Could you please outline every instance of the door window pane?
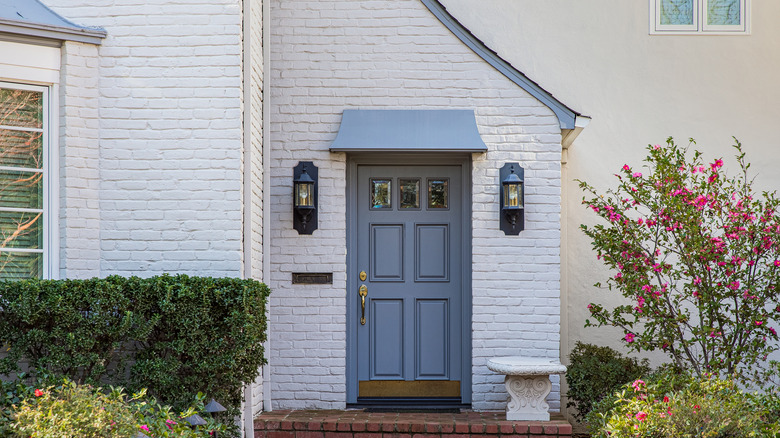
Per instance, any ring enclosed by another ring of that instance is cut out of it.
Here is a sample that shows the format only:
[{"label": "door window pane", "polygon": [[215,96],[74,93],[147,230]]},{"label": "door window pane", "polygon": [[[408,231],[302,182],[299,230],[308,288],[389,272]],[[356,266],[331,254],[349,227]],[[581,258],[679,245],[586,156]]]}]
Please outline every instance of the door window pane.
[{"label": "door window pane", "polygon": [[694,0],[660,0],[660,25],[692,25],[694,22]]},{"label": "door window pane", "polygon": [[392,180],[388,179],[372,179],[370,188],[371,196],[370,205],[372,209],[389,209],[392,207],[391,200],[391,192]]},{"label": "door window pane", "polygon": [[405,209],[416,209],[420,208],[420,179],[405,179],[399,179],[400,195],[400,208]]},{"label": "door window pane", "polygon": [[708,0],[707,8],[707,25],[740,25],[740,19],[741,15],[740,6],[741,0]]},{"label": "door window pane", "polygon": [[444,209],[448,208],[448,179],[428,179],[428,209]]}]

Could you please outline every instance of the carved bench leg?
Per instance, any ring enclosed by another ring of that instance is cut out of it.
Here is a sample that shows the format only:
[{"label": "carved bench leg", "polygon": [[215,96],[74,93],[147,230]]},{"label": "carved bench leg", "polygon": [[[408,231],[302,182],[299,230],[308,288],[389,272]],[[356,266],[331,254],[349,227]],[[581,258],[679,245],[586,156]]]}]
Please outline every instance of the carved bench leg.
[{"label": "carved bench leg", "polygon": [[550,417],[549,412],[549,406],[546,400],[547,395],[550,393],[552,386],[549,376],[527,376],[507,375],[505,378],[505,385],[510,397],[506,412],[507,420],[514,421],[522,420],[549,421]]}]

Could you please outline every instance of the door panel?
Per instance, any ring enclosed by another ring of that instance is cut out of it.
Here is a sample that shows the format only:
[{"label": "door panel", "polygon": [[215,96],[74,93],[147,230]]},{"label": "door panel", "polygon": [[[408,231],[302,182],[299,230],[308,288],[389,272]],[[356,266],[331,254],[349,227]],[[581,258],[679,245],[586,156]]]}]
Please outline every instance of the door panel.
[{"label": "door panel", "polygon": [[371,363],[373,364],[371,377],[375,379],[390,378],[396,379],[403,376],[403,364],[404,360],[403,341],[404,332],[403,315],[403,300],[372,299],[370,303],[371,339]]},{"label": "door panel", "polygon": [[371,262],[369,271],[371,281],[403,281],[403,259],[404,257],[403,246],[404,224],[371,224],[370,251]]},{"label": "door panel", "polygon": [[424,225],[416,224],[415,246],[416,250],[415,259],[416,263],[415,276],[415,281],[419,282],[424,281],[449,281],[449,247],[448,224],[428,224]]},{"label": "door panel", "polygon": [[[357,169],[356,230],[357,264],[354,275],[364,270],[368,274],[366,280],[357,282],[358,286],[366,285],[366,324],[356,324],[358,397],[453,397],[461,379],[463,346],[461,340],[462,284],[461,280],[463,243],[461,166],[387,166],[359,165]],[[362,306],[357,306],[356,322],[362,317]],[[352,290],[350,297],[361,299]]]},{"label": "door panel", "polygon": [[448,379],[448,365],[446,360],[448,356],[448,336],[449,332],[447,300],[417,300],[417,308],[416,341],[416,379]]}]

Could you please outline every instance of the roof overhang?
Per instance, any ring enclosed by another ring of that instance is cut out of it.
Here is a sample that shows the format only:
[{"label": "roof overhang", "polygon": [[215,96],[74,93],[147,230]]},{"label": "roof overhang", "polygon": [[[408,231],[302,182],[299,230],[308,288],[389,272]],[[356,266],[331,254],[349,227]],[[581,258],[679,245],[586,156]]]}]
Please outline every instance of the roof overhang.
[{"label": "roof overhang", "polygon": [[74,41],[101,45],[102,39],[106,37],[106,31],[99,28],[85,27],[77,25],[62,17],[47,7],[38,0],[0,0],[0,39],[20,40],[28,37],[33,44],[40,39],[60,41]]},{"label": "roof overhang", "polygon": [[334,152],[486,152],[487,148],[480,136],[473,110],[464,109],[450,110],[369,110],[347,109],[343,112],[341,124],[336,138],[329,149]]}]

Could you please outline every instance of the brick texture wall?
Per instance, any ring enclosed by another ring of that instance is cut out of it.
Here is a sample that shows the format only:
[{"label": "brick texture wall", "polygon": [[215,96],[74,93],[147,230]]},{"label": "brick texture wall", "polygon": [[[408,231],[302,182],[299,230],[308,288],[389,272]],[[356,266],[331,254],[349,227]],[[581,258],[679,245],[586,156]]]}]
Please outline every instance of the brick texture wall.
[{"label": "brick texture wall", "polygon": [[[181,272],[195,275],[238,276],[242,274],[242,218],[241,15],[241,0],[193,0],[172,2],[164,0],[103,0],[96,2],[65,0],[47,0],[47,4],[60,14],[80,24],[104,27],[109,34],[101,46],[92,49],[68,43],[63,51],[65,70],[93,69],[88,77],[64,75],[63,91],[64,105],[75,110],[63,114],[65,152],[74,156],[64,156],[63,220],[63,269],[69,277],[118,274],[147,276],[167,272]],[[98,65],[78,66],[76,56],[91,55]],[[77,94],[81,85],[72,81],[82,81],[86,92],[95,94],[87,100]],[[89,126],[82,139],[79,123]]]},{"label": "brick texture wall", "polygon": [[54,101],[59,100],[59,155],[60,241],[60,278],[88,278],[100,275],[100,191],[99,110],[99,82],[98,49],[95,45],[75,42],[66,42],[62,45],[59,95]]},{"label": "brick texture wall", "polygon": [[[338,130],[342,111],[347,108],[414,108],[419,109],[474,108],[480,130],[489,152],[473,155],[473,285],[473,408],[482,410],[503,409],[506,399],[502,376],[493,374],[485,366],[486,359],[498,355],[559,356],[560,182],[560,128],[552,112],[483,61],[448,31],[418,0],[308,0],[271,0],[271,101],[272,179],[270,213],[272,217],[271,256],[271,389],[275,408],[343,408],[345,404],[346,223],[345,212],[345,155],[327,151]],[[526,230],[516,237],[505,236],[498,228],[498,170],[506,161],[519,161],[526,171]],[[300,160],[312,160],[319,168],[320,228],[311,236],[298,235],[292,228],[292,167]],[[297,266],[313,272],[334,272],[333,285],[306,286],[292,285],[290,279]],[[559,410],[560,391],[557,379],[549,399],[552,410]]]},{"label": "brick texture wall", "polygon": [[[248,49],[249,71],[250,122],[248,129],[244,130],[244,135],[250,135],[249,148],[250,172],[249,179],[250,196],[244,208],[249,210],[248,219],[250,223],[250,252],[248,256],[251,264],[251,278],[263,280],[263,220],[264,216],[263,203],[263,179],[264,175],[263,146],[263,84],[264,77],[263,38],[263,6],[261,0],[244,0],[244,12],[249,14],[249,19],[243,21],[249,25],[249,29],[244,29],[244,37],[249,39]],[[263,377],[261,373],[251,387],[252,415],[259,414],[263,409]]]}]

